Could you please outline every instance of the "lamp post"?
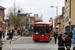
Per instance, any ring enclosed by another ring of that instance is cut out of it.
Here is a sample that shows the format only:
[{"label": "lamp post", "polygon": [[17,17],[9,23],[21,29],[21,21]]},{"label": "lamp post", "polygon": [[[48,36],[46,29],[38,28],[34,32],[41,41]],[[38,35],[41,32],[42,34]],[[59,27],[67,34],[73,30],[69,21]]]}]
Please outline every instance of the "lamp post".
[{"label": "lamp post", "polygon": [[[69,8],[70,6],[69,11],[69,31],[72,31],[71,30],[71,20],[72,22],[71,15],[71,0],[70,0],[69,4],[70,2],[70,4]],[[71,32],[69,32],[69,33],[70,33]]]},{"label": "lamp post", "polygon": [[58,6],[49,6],[52,8],[56,7],[56,15],[58,18]]},{"label": "lamp post", "polygon": [[71,23],[72,19],[70,17],[69,20],[69,34],[71,30]]},{"label": "lamp post", "polygon": [[[56,7],[56,17],[57,15],[56,19],[58,16],[58,6],[49,6],[52,8]],[[57,22],[57,19],[56,20]],[[57,29],[56,30],[57,32]]]}]

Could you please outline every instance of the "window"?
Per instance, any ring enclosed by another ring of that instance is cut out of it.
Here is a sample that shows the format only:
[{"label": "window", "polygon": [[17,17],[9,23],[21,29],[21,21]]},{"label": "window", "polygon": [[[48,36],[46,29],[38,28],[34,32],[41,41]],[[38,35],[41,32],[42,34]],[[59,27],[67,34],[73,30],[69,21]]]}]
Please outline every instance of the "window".
[{"label": "window", "polygon": [[64,19],[62,20],[63,22],[64,24]]},{"label": "window", "polygon": [[65,1],[68,2],[68,0]]},{"label": "window", "polygon": [[29,19],[24,19],[24,23],[26,24],[27,23],[28,24],[29,23]]},{"label": "window", "polygon": [[2,18],[2,12],[4,11],[0,10],[0,14]]},{"label": "window", "polygon": [[64,25],[61,27],[64,28]]},{"label": "window", "polygon": [[64,16],[65,18],[65,13]]},{"label": "window", "polygon": [[10,26],[13,27],[13,25]]},{"label": "window", "polygon": [[69,5],[66,9],[66,13],[69,9]]},{"label": "window", "polygon": [[68,21],[68,17],[66,17],[66,23]]}]

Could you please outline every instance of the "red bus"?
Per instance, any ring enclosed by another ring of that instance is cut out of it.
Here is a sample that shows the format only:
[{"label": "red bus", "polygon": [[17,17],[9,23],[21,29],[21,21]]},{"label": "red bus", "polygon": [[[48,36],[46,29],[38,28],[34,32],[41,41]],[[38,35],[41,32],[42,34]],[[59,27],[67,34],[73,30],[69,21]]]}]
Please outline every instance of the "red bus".
[{"label": "red bus", "polygon": [[53,28],[52,22],[45,22],[47,23],[43,22],[37,22],[39,23],[34,23],[33,26],[33,35],[32,33],[33,37],[33,41],[50,41],[51,38],[52,40],[52,36],[53,30],[52,32]]}]

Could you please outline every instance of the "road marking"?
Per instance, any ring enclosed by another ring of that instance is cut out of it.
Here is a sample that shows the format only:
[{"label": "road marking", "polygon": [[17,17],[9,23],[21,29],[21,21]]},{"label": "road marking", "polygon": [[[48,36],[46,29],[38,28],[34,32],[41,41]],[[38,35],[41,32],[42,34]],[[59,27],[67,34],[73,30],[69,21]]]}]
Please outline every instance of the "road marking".
[{"label": "road marking", "polygon": [[26,50],[28,50],[27,48]]},{"label": "road marking", "polygon": [[12,45],[13,44],[11,44],[8,49],[10,49]]},{"label": "road marking", "polygon": [[12,45],[13,44],[9,44],[7,48],[4,50],[10,49],[10,48]]},{"label": "road marking", "polygon": [[7,48],[6,48],[7,50],[10,45],[11,44],[9,44]]},{"label": "road marking", "polygon": [[23,37],[21,37],[16,40],[19,40]]}]

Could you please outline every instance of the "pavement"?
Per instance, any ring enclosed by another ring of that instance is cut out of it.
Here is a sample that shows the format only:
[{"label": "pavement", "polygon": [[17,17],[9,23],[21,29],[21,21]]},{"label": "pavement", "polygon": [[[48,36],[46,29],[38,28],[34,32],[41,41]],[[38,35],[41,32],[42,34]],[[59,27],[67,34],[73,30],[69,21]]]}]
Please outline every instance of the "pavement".
[{"label": "pavement", "polygon": [[[21,36],[13,36],[12,42],[13,41],[14,41],[20,37]],[[2,42],[6,42],[10,40],[7,40],[7,37],[3,38],[2,37]]]}]

